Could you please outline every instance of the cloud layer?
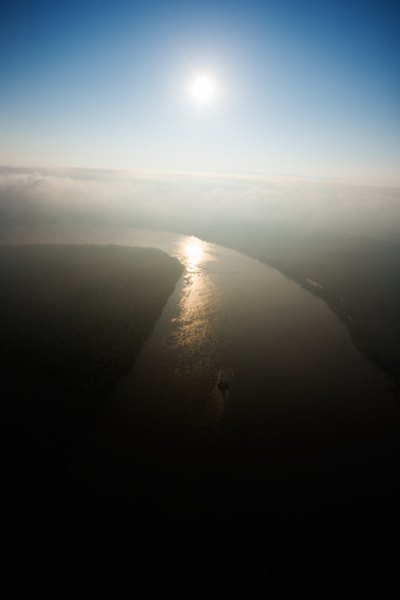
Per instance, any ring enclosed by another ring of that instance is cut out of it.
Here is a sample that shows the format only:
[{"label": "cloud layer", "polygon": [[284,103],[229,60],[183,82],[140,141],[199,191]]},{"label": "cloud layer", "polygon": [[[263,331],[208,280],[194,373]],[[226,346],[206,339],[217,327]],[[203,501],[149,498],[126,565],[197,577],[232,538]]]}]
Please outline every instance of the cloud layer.
[{"label": "cloud layer", "polygon": [[0,219],[3,232],[19,226],[35,225],[68,224],[152,227],[189,233],[206,232],[208,228],[253,225],[270,227],[276,225],[302,229],[311,228],[400,240],[400,192],[399,188],[367,187],[334,184],[312,181],[214,174],[146,172],[139,173],[85,170],[41,171],[25,169],[4,169],[0,169]]}]

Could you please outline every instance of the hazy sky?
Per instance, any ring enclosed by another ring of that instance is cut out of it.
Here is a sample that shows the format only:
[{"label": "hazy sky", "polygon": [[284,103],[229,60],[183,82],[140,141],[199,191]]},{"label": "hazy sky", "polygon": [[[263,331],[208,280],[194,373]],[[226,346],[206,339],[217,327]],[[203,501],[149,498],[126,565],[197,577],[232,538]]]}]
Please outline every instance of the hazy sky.
[{"label": "hazy sky", "polygon": [[[317,177],[394,184],[400,184],[400,6],[398,2],[323,0],[157,2],[83,0],[13,1],[2,6],[0,48],[0,164],[7,165],[217,171]],[[207,72],[217,81],[218,93],[215,101],[202,108],[195,104],[186,91],[194,73]]]},{"label": "hazy sky", "polygon": [[313,231],[357,235],[399,242],[400,222],[399,188],[384,186],[367,186],[305,180],[301,178],[221,175],[174,172],[152,172],[110,171],[75,169],[42,169],[0,168],[0,243],[9,243],[21,227],[61,225],[73,230],[77,226],[140,227],[162,229],[197,235],[206,239],[215,231],[228,233],[232,241],[236,233],[254,231],[261,227],[266,235],[269,230],[283,227],[304,236]]}]

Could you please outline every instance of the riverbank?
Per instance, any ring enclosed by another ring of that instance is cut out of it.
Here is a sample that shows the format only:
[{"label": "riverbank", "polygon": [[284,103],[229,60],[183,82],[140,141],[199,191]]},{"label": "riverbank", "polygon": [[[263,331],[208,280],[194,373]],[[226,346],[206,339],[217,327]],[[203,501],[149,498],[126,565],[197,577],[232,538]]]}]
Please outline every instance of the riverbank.
[{"label": "riverbank", "polygon": [[92,427],[107,398],[119,379],[132,365],[159,317],[183,270],[180,262],[157,249],[87,245],[0,246],[0,287],[2,294],[0,309],[0,336],[2,396],[0,406],[1,470],[6,523],[3,516],[3,551],[19,537],[26,538],[23,524],[32,525],[17,515],[30,514],[35,521],[35,507],[42,505],[44,491],[67,469],[70,449],[76,439]]},{"label": "riverbank", "polygon": [[400,297],[400,246],[394,242],[341,234],[324,233],[316,230],[296,231],[287,227],[265,228],[253,226],[250,230],[244,224],[241,228],[233,226],[225,231],[205,230],[196,233],[210,241],[234,249],[276,269],[314,295],[321,298],[345,325],[357,349],[384,372],[391,381],[395,394],[400,395],[400,321],[399,315]]}]

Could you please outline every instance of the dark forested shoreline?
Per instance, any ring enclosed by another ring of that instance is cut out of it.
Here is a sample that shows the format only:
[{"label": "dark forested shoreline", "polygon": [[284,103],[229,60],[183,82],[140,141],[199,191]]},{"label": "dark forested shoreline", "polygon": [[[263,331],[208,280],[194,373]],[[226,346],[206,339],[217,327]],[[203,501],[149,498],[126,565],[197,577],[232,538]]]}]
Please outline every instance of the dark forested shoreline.
[{"label": "dark forested shoreline", "polygon": [[2,523],[2,552],[5,563],[12,569],[19,567],[24,570],[39,567],[34,556],[27,558],[25,549],[34,546],[39,553],[49,535],[49,524],[38,532],[38,522],[43,518],[46,492],[68,470],[69,456],[76,439],[90,431],[107,398],[121,377],[131,367],[158,318],[182,271],[182,265],[175,259],[156,249],[111,246],[67,245],[0,246],[0,347],[2,358],[0,366],[2,389],[0,408],[1,468],[3,512]]}]

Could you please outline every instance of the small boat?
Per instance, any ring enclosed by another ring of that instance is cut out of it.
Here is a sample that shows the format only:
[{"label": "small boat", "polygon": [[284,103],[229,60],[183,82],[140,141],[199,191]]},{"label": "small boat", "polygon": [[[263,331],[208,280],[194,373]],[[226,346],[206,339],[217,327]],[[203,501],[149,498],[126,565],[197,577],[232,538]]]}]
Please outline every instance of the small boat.
[{"label": "small boat", "polygon": [[233,370],[224,368],[219,370],[217,378],[217,386],[219,390],[223,393],[224,393],[230,390],[232,384],[233,376]]}]

